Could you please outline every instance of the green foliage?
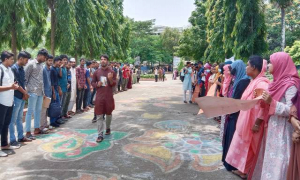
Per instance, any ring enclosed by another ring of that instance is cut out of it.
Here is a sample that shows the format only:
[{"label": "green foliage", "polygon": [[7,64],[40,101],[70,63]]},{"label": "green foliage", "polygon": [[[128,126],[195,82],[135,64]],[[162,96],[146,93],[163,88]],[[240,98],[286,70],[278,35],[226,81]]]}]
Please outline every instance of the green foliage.
[{"label": "green foliage", "polygon": [[176,52],[175,54],[180,57],[184,57],[186,59],[204,60],[204,53],[207,47],[206,34],[207,20],[205,16],[206,11],[206,7],[205,4],[206,0],[195,0],[195,4],[196,8],[192,13],[191,18],[190,16],[189,21],[192,25],[193,26],[191,28],[185,29],[180,39],[178,48],[176,48]]},{"label": "green foliage", "polygon": [[155,77],[155,75],[153,74],[144,74],[146,75],[141,75],[141,78],[150,79],[154,79]]},{"label": "green foliage", "polygon": [[223,6],[225,16],[224,23],[224,30],[223,39],[225,55],[226,58],[229,58],[233,56],[233,54],[232,50],[234,46],[234,39],[232,34],[236,19],[237,10],[236,5],[236,1],[238,0],[224,0],[224,8]]},{"label": "green foliage", "polygon": [[232,34],[235,40],[233,50],[236,58],[239,59],[247,60],[249,56],[254,54],[261,55],[267,51],[266,34],[266,27],[265,23],[263,10],[264,6],[260,0],[237,0],[236,7],[237,5],[237,10],[236,21],[233,32]]},{"label": "green foliage", "polygon": [[177,70],[180,72],[183,67],[184,69],[184,62],[181,58],[180,64],[179,62]]},{"label": "green foliage", "polygon": [[289,53],[296,65],[297,63],[299,66],[300,62],[300,41],[295,41],[293,45],[294,46],[289,47],[288,45],[285,49],[285,52]]},{"label": "green foliage", "polygon": [[178,29],[172,28],[166,28],[164,32],[161,34],[162,44],[164,48],[167,52],[168,53],[172,56],[174,55],[175,51],[175,46],[176,48],[179,44],[180,33]]}]

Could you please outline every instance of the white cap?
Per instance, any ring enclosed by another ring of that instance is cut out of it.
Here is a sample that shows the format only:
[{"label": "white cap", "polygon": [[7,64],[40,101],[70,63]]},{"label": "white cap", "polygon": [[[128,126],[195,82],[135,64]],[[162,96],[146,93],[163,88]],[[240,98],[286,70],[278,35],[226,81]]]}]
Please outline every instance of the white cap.
[{"label": "white cap", "polygon": [[71,58],[70,61],[71,62],[76,62],[75,58]]}]

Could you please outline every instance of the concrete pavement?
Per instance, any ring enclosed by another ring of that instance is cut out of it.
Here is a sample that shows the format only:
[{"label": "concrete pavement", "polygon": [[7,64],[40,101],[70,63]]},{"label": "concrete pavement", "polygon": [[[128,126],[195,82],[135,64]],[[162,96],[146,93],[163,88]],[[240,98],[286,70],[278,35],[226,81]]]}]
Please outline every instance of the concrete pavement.
[{"label": "concrete pavement", "polygon": [[222,150],[217,122],[197,115],[198,107],[194,104],[183,104],[182,99],[182,83],[178,80],[174,82],[168,74],[168,81],[158,82],[143,81],[139,84],[134,85],[132,90],[115,95],[116,109],[113,113],[112,130],[112,135],[106,137],[105,141],[99,144],[95,142],[97,136],[96,125],[91,122],[93,115],[93,111],[75,116],[64,125],[57,129],[51,134],[39,136],[34,142],[28,143],[21,148],[10,153],[15,153],[6,158],[0,158],[0,179],[27,179],[60,180],[65,179],[80,180],[125,180],[138,179],[161,180],[219,180],[240,179],[223,169],[221,161],[221,154]]}]

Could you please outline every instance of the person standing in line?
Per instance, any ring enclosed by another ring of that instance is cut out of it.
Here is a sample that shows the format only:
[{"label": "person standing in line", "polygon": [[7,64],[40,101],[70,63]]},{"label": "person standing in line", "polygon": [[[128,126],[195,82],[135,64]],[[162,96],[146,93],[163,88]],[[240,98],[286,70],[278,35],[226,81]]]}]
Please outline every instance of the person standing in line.
[{"label": "person standing in line", "polygon": [[25,120],[26,122],[26,137],[30,139],[35,140],[36,138],[31,133],[31,119],[33,114],[34,116],[34,134],[39,134],[41,133],[40,128],[40,122],[42,107],[44,96],[43,70],[43,64],[48,56],[48,51],[45,49],[41,49],[38,53],[37,58],[28,63],[28,64],[25,68],[25,85],[30,96],[28,100],[28,109]]},{"label": "person standing in line", "polygon": [[118,85],[118,92],[123,92],[123,90],[121,90],[122,83],[123,79],[122,68],[121,67],[121,63],[117,63],[117,67],[118,71],[117,73],[119,74],[119,81],[117,81]]},{"label": "person standing in line", "polygon": [[[60,100],[59,92],[60,88],[59,83],[59,77],[60,77],[59,73],[61,65],[61,60],[60,56],[58,56],[54,58],[54,63],[50,70],[50,75],[52,90],[52,96],[51,103],[59,103],[59,105],[61,101]],[[50,117],[50,125],[54,127],[58,127],[61,125],[59,124],[64,124],[64,121],[59,118],[61,117]],[[49,108],[49,112],[51,113],[51,111]]]},{"label": "person standing in line", "polygon": [[166,69],[162,68],[162,79],[164,83],[165,77],[165,70]]},{"label": "person standing in line", "polygon": [[141,75],[141,71],[140,67],[138,67],[137,74],[137,83],[139,84],[140,77]]},{"label": "person standing in line", "polygon": [[14,100],[14,90],[15,90],[19,89],[19,85],[15,82],[14,81],[14,75],[10,67],[14,62],[14,54],[7,51],[3,51],[1,54],[2,65],[1,63],[0,68],[0,126],[1,140],[1,144],[0,157],[4,157],[8,156],[8,154],[1,150],[11,150],[20,148],[20,146],[10,146],[8,143],[8,130],[12,115]]},{"label": "person standing in line", "polygon": [[130,65],[127,66],[127,71],[128,75],[129,79],[128,77],[127,89],[132,89],[132,67],[131,69]]},{"label": "person standing in line", "polygon": [[155,77],[155,82],[158,82],[158,69],[156,67],[154,71]]},{"label": "person standing in line", "polygon": [[96,141],[97,142],[102,142],[104,139],[105,121],[103,115],[106,115],[106,135],[110,135],[111,131],[110,127],[112,118],[112,113],[115,107],[115,104],[113,96],[113,88],[116,84],[116,76],[115,72],[108,67],[108,63],[109,59],[107,55],[101,55],[101,69],[97,70],[94,75],[92,83],[96,90],[97,90],[95,106],[95,113],[97,117],[98,127],[98,137]]},{"label": "person standing in line", "polygon": [[[43,70],[43,77],[44,85],[45,95],[46,97],[44,98],[48,98],[51,99],[52,97],[52,93],[51,76],[51,67],[53,64],[53,57],[52,55],[48,55],[45,65],[44,69]],[[44,134],[48,133],[49,128],[48,130],[47,126],[48,128],[47,119],[47,115],[48,107],[44,107],[43,105],[41,114],[40,129],[42,134]],[[45,99],[44,100],[45,102]]]},{"label": "person standing in line", "polygon": [[192,104],[192,100],[191,102],[192,96],[192,80],[191,76],[192,72],[191,63],[189,62],[187,62],[186,67],[184,69],[184,75],[185,73],[184,77],[183,86],[184,95],[183,97],[184,103],[187,103],[186,96],[186,92],[189,91],[189,103]]},{"label": "person standing in line", "polygon": [[88,111],[89,109],[88,104],[90,101],[90,95],[92,90],[93,92],[93,87],[91,87],[90,73],[91,63],[92,65],[91,61],[87,61],[86,64],[86,86],[83,99],[83,109],[84,111]]},{"label": "person standing in line", "polygon": [[70,105],[71,96],[72,86],[71,88],[72,82],[72,75],[70,70],[72,66],[72,61],[71,63],[68,59],[68,62],[66,66],[67,74],[67,90],[66,90],[67,92],[65,93],[66,95],[65,105],[63,106],[62,107],[62,115],[65,121],[66,120],[69,118],[73,118],[68,114],[69,103]]},{"label": "person standing in line", "polygon": [[127,86],[129,78],[129,76],[128,69],[126,64],[124,64],[124,67],[122,69],[123,80],[122,85],[122,89],[123,91],[127,91]]},{"label": "person standing in line", "polygon": [[77,86],[77,91],[76,108],[76,113],[80,113],[85,111],[82,108],[83,99],[85,91],[86,87],[87,89],[86,82],[87,80],[86,75],[86,70],[84,66],[85,64],[85,59],[82,58],[80,61],[80,66],[76,68],[76,72]]},{"label": "person standing in line", "polygon": [[60,75],[59,81],[59,85],[61,90],[60,97],[62,110],[61,115],[63,119],[67,121],[68,118],[70,118],[70,116],[68,116],[67,111],[68,106],[67,105],[68,92],[67,91],[68,82],[67,77],[67,68],[66,68],[68,61],[68,56],[66,55],[61,55],[60,58],[62,59],[62,63],[59,69],[59,77]]},{"label": "person standing in line", "polygon": [[[10,145],[13,146],[19,147],[21,146],[20,142],[31,142],[32,140],[25,137],[24,136],[23,131],[23,126],[22,122],[23,118],[23,111],[25,103],[25,102],[29,97],[29,96],[25,89],[25,72],[23,67],[28,63],[28,60],[32,57],[29,53],[25,51],[21,51],[18,56],[18,58],[17,63],[14,64],[11,68],[11,69],[14,74],[15,80],[18,84],[19,86],[18,90],[15,90],[14,95],[14,103],[11,121],[9,126],[10,136]],[[16,126],[18,133],[18,142],[15,135],[15,126]]]},{"label": "person standing in line", "polygon": [[162,81],[162,69],[163,68],[159,67],[158,72],[159,77],[159,81]]},{"label": "person standing in line", "polygon": [[70,60],[71,66],[70,70],[71,74],[71,95],[69,104],[68,109],[68,113],[69,115],[73,115],[76,113],[72,111],[74,110],[73,109],[76,101],[76,90],[77,92],[76,84],[77,86],[76,77],[76,62],[75,58],[71,58]]},{"label": "person standing in line", "polygon": [[[99,64],[94,60],[92,64],[91,73],[90,78],[91,82],[92,80],[93,75],[98,68],[99,68]],[[94,101],[93,103],[94,99],[95,96],[96,92],[96,91],[93,90],[92,94],[91,95],[90,102],[90,106],[93,107],[94,107]]]}]

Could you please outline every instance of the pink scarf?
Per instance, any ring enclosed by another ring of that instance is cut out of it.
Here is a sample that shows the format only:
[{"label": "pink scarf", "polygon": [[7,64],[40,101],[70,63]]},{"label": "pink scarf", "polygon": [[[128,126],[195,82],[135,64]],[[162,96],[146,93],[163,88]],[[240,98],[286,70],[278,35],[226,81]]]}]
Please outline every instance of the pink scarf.
[{"label": "pink scarf", "polygon": [[[246,141],[250,141],[252,137],[251,135],[252,133],[251,129],[255,122],[259,112],[259,108],[255,107],[250,110],[246,111],[241,111],[237,122],[237,127],[236,129],[238,134],[241,135],[242,139]],[[268,61],[264,60],[263,65],[261,72],[256,78],[251,81],[247,88],[244,92],[241,99],[244,100],[250,100],[254,98],[254,91],[257,89],[263,89],[267,90],[268,86],[260,86],[263,84],[269,84],[270,81],[265,77],[265,73],[267,69],[267,62]],[[256,105],[259,106],[261,105]]]},{"label": "pink scarf", "polygon": [[279,101],[281,100],[288,88],[292,86],[296,86],[299,90],[300,82],[300,81],[298,73],[296,69],[296,67],[292,59],[287,53],[283,52],[279,52],[275,53],[270,56],[270,60],[273,66],[273,76],[274,80],[273,81],[269,86],[269,90],[270,94],[274,100]]},{"label": "pink scarf", "polygon": [[227,92],[228,94],[229,87],[232,77],[229,73],[229,66],[231,65],[226,65],[223,67],[224,71],[224,79],[222,93],[223,91],[223,96],[226,97],[227,97]]}]

